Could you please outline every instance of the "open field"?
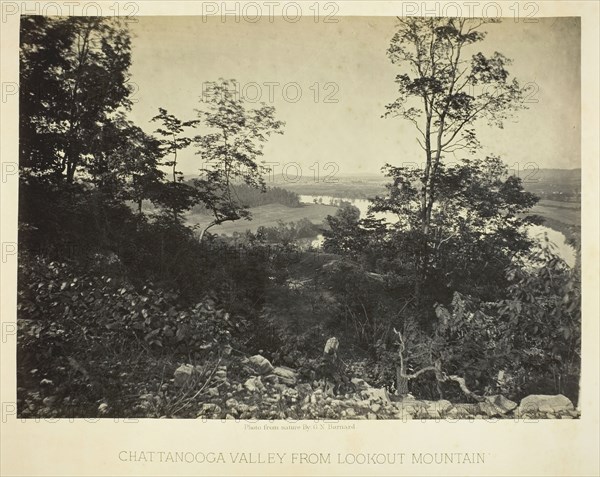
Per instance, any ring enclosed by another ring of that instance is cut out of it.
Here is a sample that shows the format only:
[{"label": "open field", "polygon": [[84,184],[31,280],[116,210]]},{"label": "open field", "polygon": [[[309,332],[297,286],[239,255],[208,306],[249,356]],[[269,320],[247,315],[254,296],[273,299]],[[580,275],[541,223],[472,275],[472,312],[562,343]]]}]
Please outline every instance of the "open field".
[{"label": "open field", "polygon": [[541,200],[532,210],[532,212],[555,221],[558,221],[570,226],[581,226],[581,212],[579,204],[575,203],[553,201],[547,200]]},{"label": "open field", "polygon": [[[243,233],[247,230],[254,232],[261,226],[271,227],[277,225],[278,221],[295,222],[305,218],[316,224],[323,223],[327,215],[335,215],[336,207],[331,205],[321,204],[307,204],[300,207],[287,207],[280,204],[270,204],[268,205],[251,208],[252,220],[241,220],[222,224],[211,229],[211,233],[231,235],[235,232]],[[580,204],[547,200],[542,200],[531,211],[546,218],[551,222],[560,222],[568,226],[580,226],[581,222]],[[189,225],[197,225],[201,228],[211,222],[211,216],[202,214],[188,214],[187,221]]]},{"label": "open field", "polygon": [[[325,218],[329,215],[334,215],[337,209],[335,206],[318,204],[303,205],[302,207],[288,207],[278,204],[270,204],[268,205],[251,208],[252,220],[241,220],[233,222],[228,222],[210,229],[210,233],[231,235],[235,232],[243,233],[247,230],[254,232],[261,226],[270,227],[277,226],[278,221],[291,222],[296,222],[305,218],[316,224],[324,223]],[[194,225],[198,224],[201,228],[209,224],[211,220],[211,216],[202,214],[190,214],[187,218],[188,225]]]},{"label": "open field", "polygon": [[539,201],[539,205],[544,206],[558,208],[564,208],[580,210],[581,206],[580,202],[572,202],[552,200],[543,199]]}]

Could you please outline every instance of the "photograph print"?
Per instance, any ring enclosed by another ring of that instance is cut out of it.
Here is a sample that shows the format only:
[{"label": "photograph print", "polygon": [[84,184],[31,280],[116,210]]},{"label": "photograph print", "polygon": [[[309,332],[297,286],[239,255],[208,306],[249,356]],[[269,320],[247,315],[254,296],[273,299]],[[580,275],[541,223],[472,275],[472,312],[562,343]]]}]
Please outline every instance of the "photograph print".
[{"label": "photograph print", "polygon": [[231,420],[329,420],[350,428],[353,420],[578,419],[581,366],[581,36],[579,17],[536,18],[529,23],[507,18],[378,17],[262,18],[253,22],[222,16],[81,17],[24,15],[20,19],[17,412],[19,418],[161,418]]}]

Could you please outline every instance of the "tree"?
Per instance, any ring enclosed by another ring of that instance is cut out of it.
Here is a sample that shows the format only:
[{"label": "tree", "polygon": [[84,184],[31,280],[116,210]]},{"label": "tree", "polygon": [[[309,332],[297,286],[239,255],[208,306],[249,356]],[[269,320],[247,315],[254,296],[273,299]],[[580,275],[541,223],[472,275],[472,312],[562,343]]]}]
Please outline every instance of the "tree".
[{"label": "tree", "polygon": [[436,186],[437,191],[429,219],[429,232],[427,238],[427,262],[420,261],[424,253],[419,186],[421,171],[414,168],[388,166],[384,169],[392,181],[388,186],[388,195],[373,199],[371,206],[372,211],[394,213],[399,220],[389,227],[386,247],[392,249],[396,254],[410,259],[414,275],[421,271],[421,285],[428,285],[426,291],[434,301],[444,301],[455,291],[475,294],[482,298],[493,299],[506,284],[505,270],[514,257],[527,251],[531,244],[525,230],[527,224],[540,223],[540,217],[525,214],[539,200],[533,194],[524,191],[519,178],[508,175],[508,169],[498,157],[488,157],[482,160],[465,159],[460,163],[452,165],[440,164],[437,169]]},{"label": "tree", "polygon": [[576,402],[578,397],[581,360],[581,264],[571,268],[553,251],[554,246],[547,237],[525,256],[508,268],[509,286],[505,298],[495,303],[499,319],[511,330],[512,346],[506,349],[505,368],[515,377],[519,376],[527,382],[516,383],[528,387],[527,391],[533,391],[545,386],[545,392],[566,394]]},{"label": "tree", "polygon": [[501,127],[504,120],[514,111],[524,106],[521,101],[523,90],[516,79],[510,80],[507,68],[511,61],[497,51],[489,58],[479,52],[466,59],[466,54],[485,38],[485,33],[480,31],[481,26],[497,21],[455,18],[399,18],[399,27],[392,39],[388,52],[391,62],[402,69],[395,79],[399,87],[399,97],[387,107],[386,116],[400,117],[413,122],[418,132],[417,140],[424,153],[425,164],[419,178],[419,204],[418,217],[423,246],[418,259],[415,286],[415,295],[419,300],[421,284],[427,271],[430,251],[428,244],[432,212],[438,191],[437,183],[441,161],[448,154],[461,150],[475,151],[479,146],[474,127],[476,121],[487,120],[489,125]]},{"label": "tree", "polygon": [[164,138],[160,142],[163,148],[163,154],[166,156],[173,154],[173,159],[165,163],[165,165],[172,167],[173,182],[181,181],[182,179],[182,173],[176,170],[177,166],[177,152],[188,147],[192,143],[192,139],[188,137],[184,137],[180,136],[184,131],[187,128],[196,126],[199,122],[198,120],[192,120],[183,122],[163,108],[159,108],[159,114],[151,119],[151,121],[160,121],[163,125],[155,131]]},{"label": "tree", "polygon": [[172,183],[162,186],[162,193],[161,202],[171,210],[174,220],[180,220],[180,214],[185,210],[190,209],[193,205],[197,203],[197,191],[191,186],[183,182],[183,174],[177,170],[177,152],[186,148],[192,143],[192,138],[180,135],[188,128],[195,127],[200,121],[196,120],[182,121],[163,108],[159,108],[159,114],[151,119],[151,121],[159,121],[163,124],[155,132],[163,138],[160,140],[162,155],[165,157],[174,156],[163,164],[172,168]]},{"label": "tree", "polygon": [[263,105],[257,109],[246,109],[243,98],[237,95],[234,80],[221,80],[209,83],[208,88],[209,93],[201,99],[205,107],[197,111],[199,119],[208,129],[205,133],[195,137],[194,142],[205,166],[201,169],[204,176],[193,181],[199,192],[200,199],[212,213],[214,218],[201,232],[200,241],[210,228],[223,222],[249,218],[247,208],[238,200],[232,186],[236,181],[264,191],[265,187],[263,176],[269,170],[257,162],[262,154],[264,144],[273,133],[282,134],[283,122],[275,119],[275,107]]},{"label": "tree", "polygon": [[362,251],[368,239],[366,233],[359,227],[360,215],[360,210],[348,202],[342,202],[334,216],[328,215],[325,220],[330,229],[323,232],[324,238],[323,248],[325,252],[349,255],[354,256]]},{"label": "tree", "polygon": [[22,166],[34,172],[62,177],[69,183],[73,183],[77,170],[94,151],[91,147],[93,140],[118,111],[128,110],[131,104],[129,97],[131,89],[128,83],[128,69],[131,58],[129,33],[119,19],[94,17],[23,17],[21,26],[20,119],[21,141],[20,145]]},{"label": "tree", "polygon": [[93,153],[86,163],[86,167],[91,177],[91,182],[102,192],[114,199],[124,201],[132,201],[137,205],[138,213],[142,215],[142,202],[147,199],[155,203],[160,203],[160,191],[164,179],[165,173],[159,169],[160,161],[163,155],[160,149],[160,142],[126,119],[124,115],[118,115],[105,125],[102,129],[102,134],[92,142]]}]

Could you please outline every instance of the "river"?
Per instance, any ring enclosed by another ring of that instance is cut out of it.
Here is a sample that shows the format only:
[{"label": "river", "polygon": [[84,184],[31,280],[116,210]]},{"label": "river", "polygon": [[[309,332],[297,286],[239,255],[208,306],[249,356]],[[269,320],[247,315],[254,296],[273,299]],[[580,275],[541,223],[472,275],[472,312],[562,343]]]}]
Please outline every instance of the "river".
[{"label": "river", "polygon": [[[553,251],[563,259],[570,267],[574,267],[576,262],[576,253],[572,246],[567,243],[565,235],[561,232],[542,225],[533,225],[528,228],[527,232],[529,236],[541,242],[543,241],[546,233],[551,243],[556,247]],[[311,204],[316,202],[328,205],[339,205],[341,201],[349,202],[360,210],[361,216],[365,216],[368,213],[369,201],[365,199],[349,199],[326,196],[300,195],[300,199],[302,203]],[[374,217],[386,219],[389,223],[397,220],[396,215],[389,213],[377,213]],[[322,245],[324,236],[320,235],[312,241],[311,246],[319,248]]]}]

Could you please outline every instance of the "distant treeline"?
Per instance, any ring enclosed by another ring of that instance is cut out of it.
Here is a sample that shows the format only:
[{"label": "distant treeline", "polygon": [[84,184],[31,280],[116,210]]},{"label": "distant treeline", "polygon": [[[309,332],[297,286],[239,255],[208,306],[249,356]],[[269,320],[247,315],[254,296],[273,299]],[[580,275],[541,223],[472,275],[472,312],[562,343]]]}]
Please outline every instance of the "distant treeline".
[{"label": "distant treeline", "polygon": [[[289,207],[300,207],[301,203],[300,198],[298,194],[279,187],[268,187],[264,193],[245,184],[236,184],[232,186],[232,195],[238,204],[251,208],[271,204],[280,204]],[[198,204],[191,209],[193,213],[205,213],[206,209],[202,204]]]}]

